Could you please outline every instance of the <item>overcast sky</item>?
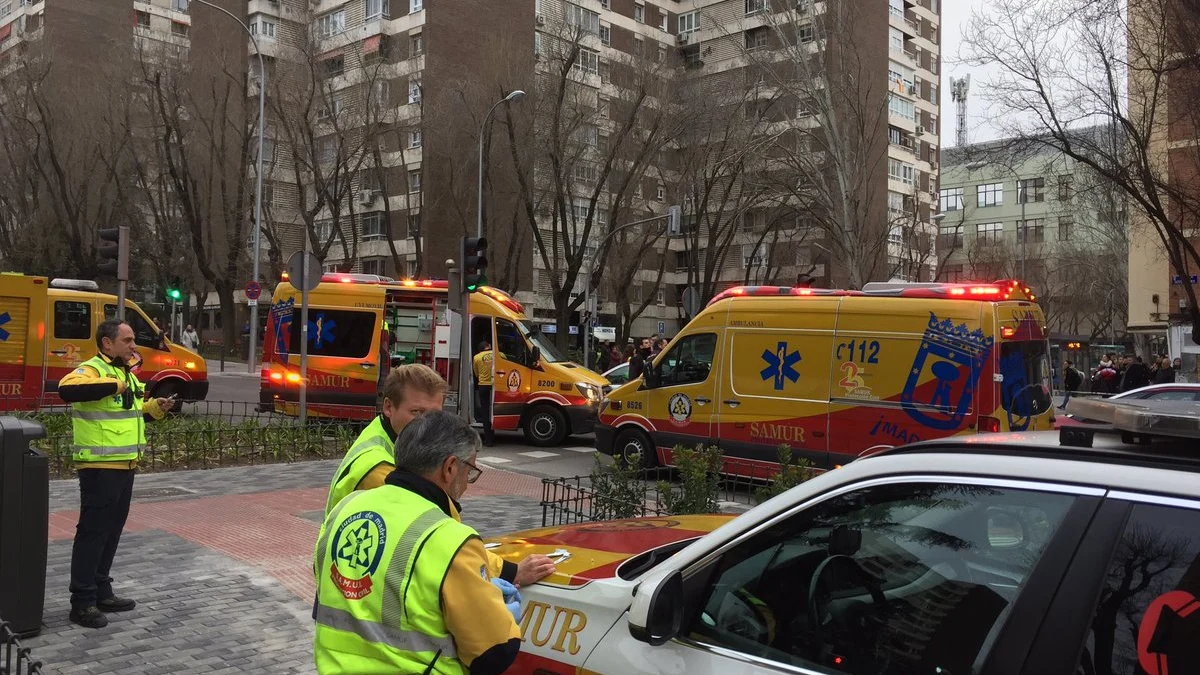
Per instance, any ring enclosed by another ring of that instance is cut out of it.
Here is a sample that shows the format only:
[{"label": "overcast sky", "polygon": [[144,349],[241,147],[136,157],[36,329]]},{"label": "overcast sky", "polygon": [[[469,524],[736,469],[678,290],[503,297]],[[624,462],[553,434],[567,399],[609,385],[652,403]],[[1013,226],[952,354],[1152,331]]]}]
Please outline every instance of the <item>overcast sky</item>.
[{"label": "overcast sky", "polygon": [[988,69],[972,68],[956,63],[960,56],[961,37],[973,11],[987,8],[987,0],[941,0],[942,51],[943,64],[940,89],[942,96],[941,138],[943,147],[950,147],[956,144],[955,136],[957,108],[950,95],[950,77],[961,77],[970,73],[972,82],[968,98],[968,140],[972,143],[995,139],[995,133],[985,122],[981,112],[987,104],[980,95],[990,74]]}]

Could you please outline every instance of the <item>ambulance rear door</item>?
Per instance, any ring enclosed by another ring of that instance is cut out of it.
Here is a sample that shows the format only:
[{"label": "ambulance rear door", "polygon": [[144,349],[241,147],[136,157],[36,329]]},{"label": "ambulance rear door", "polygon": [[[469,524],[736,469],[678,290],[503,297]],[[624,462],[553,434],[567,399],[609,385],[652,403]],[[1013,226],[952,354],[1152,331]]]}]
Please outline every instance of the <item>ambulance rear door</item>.
[{"label": "ambulance rear door", "polygon": [[4,275],[0,293],[0,410],[36,409],[42,388],[43,366],[40,350],[44,347],[45,324],[43,318],[45,311],[46,279],[16,275]]}]

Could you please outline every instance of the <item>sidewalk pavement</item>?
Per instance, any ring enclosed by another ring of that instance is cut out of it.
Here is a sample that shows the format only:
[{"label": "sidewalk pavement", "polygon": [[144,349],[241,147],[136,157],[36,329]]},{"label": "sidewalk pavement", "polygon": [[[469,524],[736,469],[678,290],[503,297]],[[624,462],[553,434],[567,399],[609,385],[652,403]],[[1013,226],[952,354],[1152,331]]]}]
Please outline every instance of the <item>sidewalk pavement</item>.
[{"label": "sidewalk pavement", "polygon": [[[285,465],[271,465],[139,475],[135,481],[134,500],[113,568],[116,594],[138,600],[138,607],[130,612],[109,615],[110,626],[95,631],[68,622],[70,557],[79,497],[75,479],[50,482],[50,530],[44,629],[40,636],[22,641],[43,664],[44,674],[57,673],[313,673],[311,612],[315,585],[311,570],[313,549],[330,479],[338,461],[316,461]],[[489,468],[463,498],[464,519],[485,537],[541,525],[541,480],[532,476]]]}]

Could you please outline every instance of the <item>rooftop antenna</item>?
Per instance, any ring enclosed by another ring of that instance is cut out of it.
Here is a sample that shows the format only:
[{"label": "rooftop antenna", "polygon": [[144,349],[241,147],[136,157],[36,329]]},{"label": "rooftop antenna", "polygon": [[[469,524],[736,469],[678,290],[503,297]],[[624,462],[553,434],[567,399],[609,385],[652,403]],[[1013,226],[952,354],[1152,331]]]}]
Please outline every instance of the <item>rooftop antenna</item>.
[{"label": "rooftop antenna", "polygon": [[968,74],[963,78],[950,77],[951,96],[957,107],[956,132],[956,146],[961,147],[968,145],[967,122],[967,103],[970,84],[970,75]]}]

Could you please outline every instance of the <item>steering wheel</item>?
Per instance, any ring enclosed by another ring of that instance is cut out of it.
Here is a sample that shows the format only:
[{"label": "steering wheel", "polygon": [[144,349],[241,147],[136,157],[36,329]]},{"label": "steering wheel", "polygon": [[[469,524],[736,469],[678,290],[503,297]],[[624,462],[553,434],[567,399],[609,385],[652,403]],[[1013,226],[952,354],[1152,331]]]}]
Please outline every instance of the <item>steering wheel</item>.
[{"label": "steering wheel", "polygon": [[[808,591],[808,616],[811,629],[821,633],[832,632],[832,623],[844,621],[844,617],[835,616],[829,623],[821,621],[829,605],[822,600],[821,587],[825,580],[826,572],[835,567],[842,568],[860,586],[869,593],[875,606],[880,609],[886,609],[888,602],[878,581],[865,571],[853,557],[838,554],[827,557],[818,565],[812,576]],[[842,626],[843,629],[856,629],[852,626]]]}]

